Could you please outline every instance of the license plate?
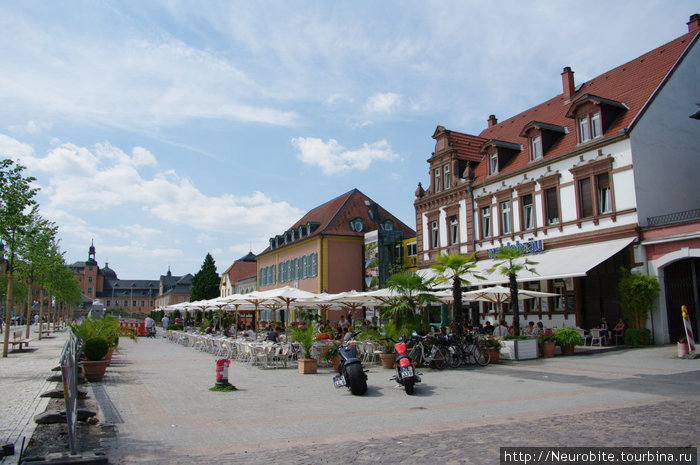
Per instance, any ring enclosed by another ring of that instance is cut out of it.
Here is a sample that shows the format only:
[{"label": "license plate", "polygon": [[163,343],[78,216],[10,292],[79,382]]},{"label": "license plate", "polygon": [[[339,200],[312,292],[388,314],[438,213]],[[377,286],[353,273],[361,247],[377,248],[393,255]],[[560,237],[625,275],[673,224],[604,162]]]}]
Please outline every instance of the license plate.
[{"label": "license plate", "polygon": [[346,386],[346,382],[344,377],[342,376],[338,376],[340,377],[334,377],[333,380],[334,386],[337,388]]},{"label": "license plate", "polygon": [[402,378],[405,378],[414,376],[414,370],[412,366],[401,367],[401,374]]}]

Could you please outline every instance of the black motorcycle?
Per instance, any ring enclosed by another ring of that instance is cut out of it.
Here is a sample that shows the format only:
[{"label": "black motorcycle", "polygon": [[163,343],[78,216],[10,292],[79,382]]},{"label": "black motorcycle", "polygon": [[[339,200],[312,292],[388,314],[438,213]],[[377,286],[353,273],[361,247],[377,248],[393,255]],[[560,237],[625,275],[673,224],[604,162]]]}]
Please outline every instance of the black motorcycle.
[{"label": "black motorcycle", "polygon": [[355,346],[351,345],[344,341],[338,349],[339,360],[338,371],[338,375],[333,378],[335,388],[348,387],[353,395],[363,395],[367,390],[367,375],[360,361],[357,357],[357,351]]}]

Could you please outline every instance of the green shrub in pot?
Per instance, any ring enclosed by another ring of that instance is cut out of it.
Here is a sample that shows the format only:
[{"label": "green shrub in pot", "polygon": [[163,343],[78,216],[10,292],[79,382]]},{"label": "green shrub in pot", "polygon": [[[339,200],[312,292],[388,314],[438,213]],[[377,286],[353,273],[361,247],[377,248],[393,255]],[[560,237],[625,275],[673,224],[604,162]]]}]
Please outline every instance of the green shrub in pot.
[{"label": "green shrub in pot", "polygon": [[101,337],[93,337],[85,341],[83,347],[83,351],[88,361],[97,361],[102,360],[107,353],[109,348],[109,345],[106,339]]}]

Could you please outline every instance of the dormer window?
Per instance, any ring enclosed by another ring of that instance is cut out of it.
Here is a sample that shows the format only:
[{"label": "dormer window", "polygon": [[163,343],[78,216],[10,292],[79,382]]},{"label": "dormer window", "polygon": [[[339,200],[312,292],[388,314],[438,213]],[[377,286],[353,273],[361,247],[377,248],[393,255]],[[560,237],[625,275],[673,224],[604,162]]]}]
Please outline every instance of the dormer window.
[{"label": "dormer window", "polygon": [[391,220],[386,220],[382,225],[382,229],[388,231],[394,230],[393,229],[393,221]]},{"label": "dormer window", "polygon": [[624,103],[589,94],[585,94],[573,102],[566,116],[575,119],[576,123],[578,142],[580,144],[602,137],[607,130],[611,127],[620,114],[628,110],[628,108]]},{"label": "dormer window", "polygon": [[435,193],[437,193],[441,191],[441,172],[440,168],[436,168],[434,171],[434,189]]},{"label": "dormer window", "polygon": [[498,173],[498,153],[492,153],[488,155],[489,159],[489,175],[493,175]]},{"label": "dormer window", "polygon": [[350,221],[350,229],[354,232],[362,232],[364,228],[364,223],[362,218],[355,218]]},{"label": "dormer window", "polygon": [[530,157],[532,161],[542,158],[543,153],[542,146],[542,139],[540,135],[536,135],[530,138]]}]

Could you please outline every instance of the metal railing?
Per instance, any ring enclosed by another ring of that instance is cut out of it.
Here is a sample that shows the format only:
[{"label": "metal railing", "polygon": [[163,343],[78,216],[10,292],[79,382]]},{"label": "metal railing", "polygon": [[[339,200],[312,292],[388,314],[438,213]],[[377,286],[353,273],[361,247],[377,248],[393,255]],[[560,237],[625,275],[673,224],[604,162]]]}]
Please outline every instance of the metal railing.
[{"label": "metal railing", "polygon": [[647,223],[649,227],[672,224],[687,221],[693,220],[700,219],[700,209],[693,209],[685,211],[678,212],[657,216],[647,218]]},{"label": "metal railing", "polygon": [[63,376],[63,386],[66,415],[66,419],[68,427],[68,441],[71,454],[76,454],[76,434],[77,412],[77,402],[78,398],[77,389],[78,342],[78,339],[69,328],[69,337],[64,346],[60,360],[61,371]]}]

